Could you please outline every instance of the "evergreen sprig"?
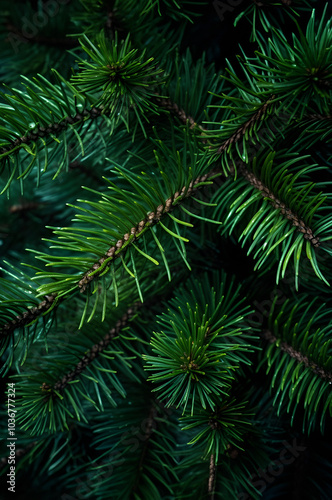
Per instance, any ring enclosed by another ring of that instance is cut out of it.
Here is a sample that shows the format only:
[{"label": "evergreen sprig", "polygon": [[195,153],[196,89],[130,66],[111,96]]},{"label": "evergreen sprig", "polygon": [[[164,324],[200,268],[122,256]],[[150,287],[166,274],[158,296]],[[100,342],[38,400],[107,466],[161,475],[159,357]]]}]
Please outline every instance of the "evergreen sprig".
[{"label": "evergreen sprig", "polygon": [[295,306],[287,299],[280,309],[274,303],[268,319],[268,330],[264,332],[263,336],[269,343],[265,353],[265,361],[261,360],[260,367],[267,363],[266,370],[269,374],[273,368],[271,385],[274,395],[274,404],[278,405],[278,415],[284,407],[287,412],[291,412],[292,422],[296,416],[299,405],[304,406],[303,432],[312,431],[318,421],[323,432],[327,414],[332,415],[332,394],[330,388],[332,381],[332,361],[331,340],[329,336],[331,325],[329,318],[330,311],[325,304],[318,304],[315,299],[311,300],[306,296],[302,295]]},{"label": "evergreen sprig", "polygon": [[[170,213],[177,204],[194,194],[198,188],[211,183],[211,179],[218,174],[213,171],[208,172],[209,162],[206,155],[194,153],[191,143],[187,145],[185,132],[185,147],[182,155],[170,150],[163,144],[156,154],[156,162],[159,168],[159,173],[135,175],[127,169],[119,166],[115,171],[119,179],[123,180],[123,186],[120,190],[114,182],[108,181],[111,194],[100,194],[88,188],[86,190],[92,192],[101,199],[96,201],[82,200],[88,208],[76,207],[83,213],[76,216],[81,225],[65,228],[52,228],[55,234],[59,235],[58,240],[45,240],[53,243],[53,248],[65,251],[65,255],[50,255],[44,252],[34,251],[38,259],[46,262],[46,266],[55,266],[64,270],[51,272],[37,269],[36,279],[48,280],[38,288],[38,295],[56,294],[58,298],[67,297],[78,289],[83,293],[95,278],[105,277],[106,273],[112,271],[111,282],[116,282],[113,261],[118,269],[118,262],[131,277],[135,279],[142,299],[136,268],[136,256],[140,255],[156,265],[160,264],[151,253],[160,253],[169,277],[170,273],[161,237],[173,242],[182,258],[186,263],[186,253],[183,242],[188,241],[181,233],[179,226],[186,228],[193,225],[187,221],[187,215],[179,219]],[[79,256],[68,255],[68,250],[79,253]],[[94,287],[93,295],[98,290],[97,280]],[[143,240],[143,247],[136,240]],[[86,237],[86,233],[95,235]],[[69,271],[74,270],[75,274]]]},{"label": "evergreen sprig", "polygon": [[295,285],[298,289],[298,279],[301,259],[304,252],[317,276],[329,286],[329,283],[320,270],[318,258],[315,247],[325,251],[327,260],[332,253],[329,246],[331,219],[328,209],[331,194],[318,192],[317,188],[323,188],[307,180],[307,174],[321,168],[314,165],[307,165],[304,158],[288,155],[284,158],[281,151],[279,163],[276,153],[263,151],[252,161],[252,173],[243,165],[238,167],[239,178],[227,181],[216,193],[212,201],[216,203],[215,214],[222,223],[221,232],[230,234],[238,230],[238,237],[243,246],[251,240],[248,253],[254,252],[254,258],[258,258],[255,268],[260,269],[273,252],[277,253],[278,264],[276,281],[285,276],[289,261],[293,257],[295,274]]},{"label": "evergreen sprig", "polygon": [[[68,167],[71,160],[69,153],[72,149],[69,143],[79,144],[80,152],[84,155],[85,145],[89,145],[93,141],[96,148],[98,143],[104,146],[105,142],[102,137],[101,128],[97,125],[92,127],[93,122],[101,115],[102,110],[91,106],[91,101],[78,94],[71,85],[59,76],[59,84],[53,84],[41,76],[33,81],[25,78],[25,91],[11,89],[12,94],[3,95],[7,104],[0,103],[1,114],[0,143],[0,173],[2,177],[2,193],[8,189],[14,178],[19,179],[23,193],[23,182],[35,167],[37,183],[41,174],[46,171],[50,162],[56,165],[54,176],[57,176],[62,169]],[[106,117],[102,117],[102,129],[105,124]]]},{"label": "evergreen sprig", "polygon": [[237,403],[234,398],[227,400],[227,397],[221,404],[212,411],[202,409],[196,412],[194,416],[185,416],[180,418],[180,424],[183,431],[194,429],[196,434],[187,444],[192,445],[199,444],[203,446],[205,450],[203,459],[213,455],[215,464],[218,464],[222,455],[229,453],[232,447],[236,447],[238,451],[243,450],[240,445],[243,440],[243,436],[251,430],[253,412],[247,409],[245,403]]},{"label": "evergreen sprig", "polygon": [[158,106],[152,102],[152,98],[163,81],[161,77],[163,70],[152,64],[153,58],[146,59],[144,50],[140,55],[137,49],[132,49],[128,34],[126,39],[118,42],[117,37],[110,43],[102,32],[96,38],[95,44],[84,35],[80,42],[82,49],[90,56],[91,61],[80,59],[79,66],[81,71],[72,77],[71,81],[78,90],[85,93],[93,93],[96,97],[95,107],[102,107],[104,113],[108,114],[111,120],[115,122],[122,119],[129,130],[129,113],[132,109],[139,123],[144,131],[142,119],[148,120],[146,112],[158,113]]},{"label": "evergreen sprig", "polygon": [[[235,303],[239,289],[232,291],[234,284],[226,282],[226,276],[222,275],[219,285],[215,287],[210,285],[207,274],[199,281],[190,281],[180,295],[171,301],[172,307],[160,317],[158,322],[163,329],[160,333],[155,332],[151,340],[151,348],[155,355],[142,355],[146,362],[146,370],[155,372],[147,379],[159,385],[153,390],[160,392],[160,399],[167,399],[166,406],[177,405],[182,407],[185,414],[187,406],[191,405],[191,416],[195,411],[195,404],[200,404],[204,409],[208,408],[214,409],[217,401],[228,395],[234,376],[233,372],[238,367],[238,362],[250,363],[243,352],[250,352],[250,344],[237,343],[237,338],[248,328],[241,323],[247,308],[240,308],[241,301]],[[196,306],[193,310],[189,304],[194,296]]]},{"label": "evergreen sprig", "polygon": [[[317,27],[315,10],[313,10],[304,35],[299,27],[299,37],[293,36],[291,45],[281,31],[277,30],[273,32],[267,48],[260,43],[260,51],[256,51],[257,60],[249,63],[248,68],[259,87],[264,91],[280,96],[283,110],[288,112],[293,116],[297,115],[301,119],[307,111],[308,107],[315,103],[318,112],[322,114],[327,113],[331,106],[332,64],[331,46],[332,42],[332,31],[331,20],[326,19],[327,4]],[[297,99],[301,94],[301,100]]]}]

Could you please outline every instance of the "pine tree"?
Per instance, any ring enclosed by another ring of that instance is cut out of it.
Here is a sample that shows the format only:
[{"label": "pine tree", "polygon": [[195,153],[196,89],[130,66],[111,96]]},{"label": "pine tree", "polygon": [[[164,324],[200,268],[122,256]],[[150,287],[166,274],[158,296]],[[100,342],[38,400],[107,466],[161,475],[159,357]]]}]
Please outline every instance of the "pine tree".
[{"label": "pine tree", "polygon": [[0,283],[1,405],[1,498],[57,499],[140,500],[297,498],[315,500],[332,498],[331,424],[332,406],[332,305],[330,292],[332,244],[331,169],[332,20],[330,6],[305,0],[230,0],[209,2],[184,0],[32,0],[28,2],[2,2],[0,123],[1,259]]}]

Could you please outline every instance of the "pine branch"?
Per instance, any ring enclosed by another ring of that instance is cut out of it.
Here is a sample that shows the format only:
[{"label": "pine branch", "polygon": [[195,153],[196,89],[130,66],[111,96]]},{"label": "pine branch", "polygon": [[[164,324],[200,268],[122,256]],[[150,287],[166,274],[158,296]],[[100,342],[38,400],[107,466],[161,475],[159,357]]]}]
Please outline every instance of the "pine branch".
[{"label": "pine branch", "polygon": [[56,297],[55,293],[50,295],[46,295],[44,300],[39,303],[38,306],[29,309],[20,315],[17,315],[15,319],[3,325],[0,331],[0,337],[2,336],[4,337],[9,335],[17,328],[21,328],[36,320],[40,316],[51,308]]},{"label": "pine branch", "polygon": [[163,108],[169,111],[175,116],[177,116],[184,125],[186,125],[187,121],[188,121],[190,125],[190,129],[193,129],[196,124],[196,123],[193,117],[187,114],[184,109],[179,107],[176,103],[171,101],[171,99],[167,98],[159,98],[159,97],[156,99],[158,104]]},{"label": "pine branch", "polygon": [[319,237],[316,237],[313,233],[312,229],[295,213],[283,202],[279,200],[277,196],[266,186],[262,183],[254,173],[248,171],[244,162],[242,162],[238,168],[238,172],[254,187],[259,190],[261,194],[264,198],[268,198],[274,208],[280,210],[280,213],[287,219],[291,221],[293,225],[297,227],[297,230],[303,234],[304,239],[309,240],[314,247],[318,248],[320,245]]},{"label": "pine branch", "polygon": [[161,221],[164,215],[169,213],[182,202],[194,194],[201,185],[220,172],[214,169],[209,172],[196,178],[195,180],[190,182],[189,186],[185,186],[179,191],[175,192],[172,196],[165,200],[164,204],[160,204],[155,210],[149,213],[147,217],[141,220],[137,225],[132,227],[122,238],[118,240],[116,244],[109,248],[105,255],[96,262],[89,271],[85,272],[78,284],[81,294],[85,291],[88,285],[104,271],[105,265],[110,266],[113,261],[125,250],[132,244],[149,228]]},{"label": "pine branch", "polygon": [[228,150],[230,145],[239,141],[246,133],[253,126],[263,118],[267,110],[271,105],[271,104],[275,98],[275,95],[272,95],[253,115],[253,116],[242,125],[225,141],[221,144],[217,151],[217,154],[221,154]]},{"label": "pine branch", "polygon": [[[105,335],[101,341],[97,343],[86,353],[81,361],[77,365],[73,371],[71,371],[62,377],[59,381],[55,383],[52,392],[55,391],[59,393],[63,392],[66,385],[80,375],[83,370],[85,370],[88,365],[93,362],[96,357],[108,346],[114,337],[118,335],[127,324],[130,318],[135,314],[137,310],[142,304],[141,302],[135,302],[123,315],[117,322],[115,326]],[[49,390],[47,383],[44,387],[45,390]]]},{"label": "pine branch", "polygon": [[[238,239],[244,242],[251,237],[252,241],[247,254],[255,250],[255,258],[260,255],[254,269],[261,268],[271,253],[275,252],[279,263],[276,276],[277,284],[280,276],[284,277],[289,260],[293,255],[295,264],[295,286],[298,290],[298,282],[300,259],[305,246],[306,254],[316,275],[329,286],[329,283],[322,273],[315,249],[319,247],[325,254],[330,255],[331,251],[326,243],[330,238],[329,228],[332,222],[326,201],[332,197],[330,193],[324,194],[320,192],[313,194],[314,183],[306,181],[306,176],[310,170],[314,171],[324,167],[302,165],[303,158],[288,153],[288,150],[278,152],[279,163],[275,168],[274,164],[275,152],[265,153],[264,149],[253,158],[250,173],[242,161],[237,160],[235,164],[240,164],[239,170],[242,171],[242,179],[229,180],[212,198],[217,207],[214,214],[223,225],[219,228],[221,232],[231,234],[236,226],[229,214],[237,214],[237,227],[240,232]],[[231,164],[228,159],[227,171],[234,174],[236,166]],[[239,219],[243,219],[243,225],[238,225]],[[288,227],[291,220],[293,227]],[[302,234],[297,235],[296,230]],[[317,183],[317,188],[322,186]]]},{"label": "pine branch", "polygon": [[278,342],[277,347],[281,350],[285,352],[291,357],[295,359],[299,363],[303,363],[305,367],[309,368],[317,375],[321,378],[332,382],[332,373],[325,370],[321,367],[315,363],[311,362],[308,357],[299,352],[286,342],[284,341],[279,342],[279,339],[275,336],[268,330],[262,331],[261,337],[268,341],[272,344]]},{"label": "pine branch", "polygon": [[[317,249],[320,245],[319,238],[314,235],[312,230],[299,216],[286,206],[286,204],[278,199],[267,186],[264,185],[253,173],[248,171],[244,162],[236,162],[240,165],[237,170],[250,184],[260,191],[263,197],[269,198],[273,207],[280,210],[280,213],[293,222],[299,232],[303,233],[305,239],[309,240]],[[218,154],[225,152],[231,144],[238,142],[255,123],[262,119],[275,96],[273,94],[270,99],[246,122],[240,127],[221,145],[217,151]],[[189,115],[175,103],[168,99],[159,99],[160,105],[172,112],[175,115],[185,124],[189,121],[191,130],[196,124],[194,118]],[[235,168],[230,164],[230,172],[235,175]],[[208,130],[198,126],[204,131]]]},{"label": "pine branch", "polygon": [[39,138],[41,138],[60,133],[70,125],[77,125],[78,123],[86,121],[86,118],[95,119],[102,114],[102,108],[93,107],[90,109],[85,109],[81,112],[77,111],[76,115],[64,117],[61,121],[54,123],[49,123],[47,127],[40,126],[23,136],[12,141],[6,146],[0,149],[0,155],[3,155],[7,153],[14,153],[19,151],[18,147],[23,144],[31,144]]}]

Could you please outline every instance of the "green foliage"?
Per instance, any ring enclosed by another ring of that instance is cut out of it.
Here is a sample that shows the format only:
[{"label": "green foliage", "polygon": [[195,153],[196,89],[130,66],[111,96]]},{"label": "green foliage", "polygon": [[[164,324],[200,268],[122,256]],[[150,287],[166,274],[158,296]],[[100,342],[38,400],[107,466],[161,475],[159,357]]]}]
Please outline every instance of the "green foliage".
[{"label": "green foliage", "polygon": [[[220,280],[214,281],[214,286],[211,286],[206,274],[200,281],[190,281],[180,295],[171,301],[173,307],[158,320],[163,329],[161,333],[157,333],[152,337],[151,344],[154,355],[142,355],[147,364],[146,370],[157,372],[147,379],[158,384],[155,390],[162,391],[160,398],[167,399],[166,406],[182,406],[184,414],[188,404],[191,404],[191,416],[193,414],[196,401],[205,409],[209,407],[213,410],[217,401],[223,400],[223,396],[227,396],[234,376],[232,372],[238,368],[237,363],[248,361],[241,351],[250,351],[250,344],[236,343],[237,336],[242,336],[241,321],[248,308],[239,308],[241,301],[234,305],[238,297],[239,289],[234,292],[232,282],[226,284],[226,276],[222,275]],[[193,310],[190,305],[193,299],[196,306]],[[233,327],[239,322],[238,328]]]},{"label": "green foliage", "polygon": [[251,421],[253,413],[247,410],[244,403],[237,403],[234,399],[226,400],[218,407],[212,411],[201,410],[194,416],[186,416],[181,418],[181,426],[183,431],[198,427],[196,436],[187,444],[204,443],[205,448],[204,459],[213,455],[218,464],[220,456],[225,454],[231,446],[235,446],[240,449],[240,441],[243,441],[243,435],[247,433],[251,427]]},{"label": "green foliage", "polygon": [[312,3],[307,0],[294,0],[290,1],[284,0],[259,0],[261,1],[254,2],[239,14],[235,20],[234,25],[236,26],[239,21],[244,18],[249,21],[252,25],[251,41],[259,39],[263,35],[258,31],[261,27],[267,34],[276,26],[280,28],[291,20],[296,21],[303,13],[310,12],[312,8]]},{"label": "green foliage", "polygon": [[315,248],[318,242],[320,250],[330,255],[331,250],[327,243],[330,239],[331,218],[328,205],[331,194],[325,195],[317,190],[320,186],[306,180],[308,173],[319,170],[316,165],[307,165],[304,158],[299,158],[288,153],[287,160],[283,161],[285,152],[279,151],[280,158],[273,152],[267,154],[263,152],[252,160],[252,177],[248,174],[226,182],[216,193],[212,201],[217,204],[215,212],[222,223],[221,232],[230,234],[234,231],[238,231],[238,238],[244,247],[250,237],[251,242],[247,253],[255,252],[253,257],[258,259],[254,268],[260,269],[275,251],[279,264],[277,269],[276,282],[285,276],[290,259],[294,258],[295,284],[297,290],[300,271],[301,258],[307,257],[316,275],[329,286],[328,282],[321,272]]},{"label": "green foliage", "polygon": [[[107,423],[100,421],[100,415],[96,415],[96,424],[93,429],[94,435],[93,443],[101,453],[96,464],[92,463],[91,467],[93,480],[91,490],[81,487],[82,498],[88,498],[92,496],[97,499],[105,498],[111,489],[116,497],[129,498],[133,491],[137,499],[162,499],[166,495],[172,494],[172,483],[179,480],[174,469],[176,462],[173,451],[176,445],[175,439],[176,425],[175,415],[169,414],[160,402],[151,400],[149,391],[145,383],[132,384],[129,392],[130,398],[135,404],[135,413],[126,400],[122,400],[117,408],[112,411],[112,416]],[[119,421],[124,422],[119,427]],[[125,485],[122,477],[126,478]]]},{"label": "green foliage", "polygon": [[96,38],[96,46],[85,36],[80,42],[83,49],[90,57],[92,62],[81,60],[79,64],[80,72],[72,77],[71,81],[80,92],[96,94],[95,107],[102,107],[103,113],[106,113],[115,124],[121,119],[129,130],[129,112],[132,108],[144,131],[141,116],[147,120],[145,115],[148,111],[158,113],[158,107],[151,100],[162,81],[159,75],[164,71],[152,65],[153,57],[144,61],[144,52],[139,55],[137,49],[131,49],[131,44],[128,36],[125,41],[118,42],[117,36],[110,46],[102,32]]},{"label": "green foliage", "polygon": [[[63,80],[60,80],[58,85],[53,84],[41,76],[33,81],[25,78],[25,92],[12,89],[12,94],[3,95],[7,104],[0,104],[1,118],[0,160],[2,177],[2,193],[7,190],[14,178],[18,178],[23,192],[23,182],[36,166],[37,184],[41,174],[45,171],[56,155],[57,159],[57,168],[54,172],[54,176],[58,175],[61,169],[68,167],[69,162],[70,142],[78,143],[84,155],[84,144],[89,144],[94,139],[104,144],[99,126],[91,127],[93,120],[100,115],[100,112],[87,109],[91,101],[76,93],[71,85]],[[105,126],[105,117],[101,117],[101,126]]]},{"label": "green foliage", "polygon": [[[251,73],[256,80],[258,85],[263,91],[274,94],[280,97],[284,111],[289,111],[293,117],[296,113],[301,119],[309,108],[315,105],[318,111],[323,114],[328,112],[331,98],[330,83],[332,76],[332,56],[331,52],[332,34],[331,20],[326,20],[326,7],[317,27],[314,9],[308,23],[305,36],[299,28],[299,37],[292,36],[292,46],[280,31],[274,30],[267,50],[260,44],[261,51],[256,51],[257,59],[253,65]],[[301,100],[297,99],[301,94]]]},{"label": "green foliage", "polygon": [[316,299],[309,302],[307,296],[300,296],[295,306],[287,299],[280,309],[273,305],[268,321],[269,333],[277,339],[267,348],[260,366],[267,364],[266,373],[273,371],[271,387],[275,396],[273,404],[277,404],[279,415],[283,407],[292,414],[292,422],[299,405],[304,406],[303,431],[312,431],[318,419],[322,431],[326,420],[326,414],[332,415],[332,398],[330,387],[332,380],[331,366],[332,366],[330,330],[331,326],[330,311],[325,304],[317,304]]},{"label": "green foliage", "polygon": [[[140,255],[158,265],[160,264],[151,253],[158,251],[162,258],[170,278],[170,273],[166,253],[163,247],[163,238],[174,242],[182,258],[186,262],[184,242],[189,240],[183,236],[179,226],[186,228],[193,225],[185,220],[181,220],[171,214],[170,209],[188,196],[190,185],[208,170],[209,163],[205,155],[194,153],[192,146],[187,140],[186,134],[184,148],[181,157],[176,150],[170,151],[164,144],[155,153],[156,163],[160,170],[149,175],[143,172],[141,176],[133,175],[133,171],[119,166],[114,171],[119,179],[123,179],[122,188],[118,188],[116,183],[108,181],[111,194],[95,192],[89,188],[85,188],[101,199],[97,201],[81,200],[87,208],[77,207],[82,213],[77,215],[75,220],[81,225],[61,229],[53,228],[54,234],[59,235],[58,240],[46,240],[54,244],[51,248],[65,251],[65,255],[51,255],[34,250],[38,259],[46,262],[46,266],[55,266],[65,271],[49,271],[37,270],[36,279],[49,280],[37,289],[40,296],[47,294],[56,293],[59,298],[70,295],[80,287],[83,292],[90,280],[104,276],[110,271],[114,271],[113,262],[117,269],[120,262],[128,274],[135,279],[139,290],[139,276],[136,271],[135,255]],[[205,181],[196,183],[196,188],[209,182]],[[99,286],[95,283],[94,294]],[[79,256],[74,256],[73,252],[78,252]],[[172,199],[172,193],[178,194]],[[143,248],[139,243],[143,239]],[[112,281],[116,280],[113,273]]]},{"label": "green foliage", "polygon": [[[21,270],[19,270],[9,263],[5,262],[7,268],[0,268],[8,278],[0,278],[0,356],[5,355],[1,370],[5,375],[15,360],[16,369],[19,371],[26,359],[29,347],[35,339],[44,337],[52,324],[53,314],[36,323],[42,316],[38,312],[39,301],[37,300],[35,290],[28,275]],[[50,313],[54,310],[55,303],[48,303],[47,312]],[[27,321],[24,321],[26,316]]]},{"label": "green foliage", "polygon": [[[9,471],[6,419],[15,413],[17,444],[15,459],[17,496],[44,500],[109,499],[134,500],[216,499],[229,500],[291,497],[312,500],[331,497],[331,447],[327,444],[331,423],[331,225],[331,23],[327,7],[315,11],[307,0],[222,3],[230,22],[221,24],[216,3],[170,0],[73,0],[24,44],[20,53],[10,54],[7,37],[24,29],[25,19],[32,19],[36,27],[52,2],[33,1],[5,6],[0,33],[4,87],[0,95],[0,249],[4,264],[0,267],[0,354],[4,393],[0,409],[2,435],[0,470],[4,478]],[[231,16],[248,28],[242,32],[254,41],[244,52],[232,38]],[[64,43],[53,47],[54,38]]]}]

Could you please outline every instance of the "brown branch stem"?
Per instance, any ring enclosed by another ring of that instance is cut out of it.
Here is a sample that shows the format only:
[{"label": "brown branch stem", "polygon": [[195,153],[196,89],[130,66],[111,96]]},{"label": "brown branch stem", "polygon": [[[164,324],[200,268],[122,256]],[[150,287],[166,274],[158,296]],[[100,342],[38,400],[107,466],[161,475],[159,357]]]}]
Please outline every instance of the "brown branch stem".
[{"label": "brown branch stem", "polygon": [[259,121],[266,112],[271,103],[275,97],[273,94],[270,99],[265,102],[252,116],[250,119],[243,124],[225,141],[221,145],[217,150],[217,154],[221,154],[227,150],[231,143],[235,143],[245,135],[246,131],[258,121]]},{"label": "brown branch stem", "polygon": [[215,457],[212,453],[210,457],[209,471],[208,488],[209,500],[214,500],[215,496],[215,490],[216,472]]}]

